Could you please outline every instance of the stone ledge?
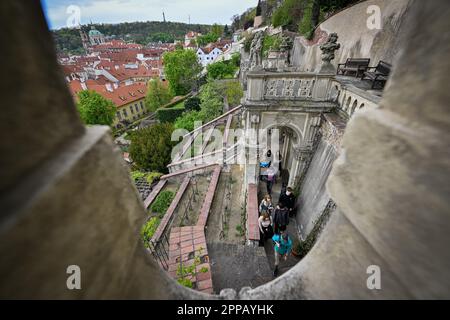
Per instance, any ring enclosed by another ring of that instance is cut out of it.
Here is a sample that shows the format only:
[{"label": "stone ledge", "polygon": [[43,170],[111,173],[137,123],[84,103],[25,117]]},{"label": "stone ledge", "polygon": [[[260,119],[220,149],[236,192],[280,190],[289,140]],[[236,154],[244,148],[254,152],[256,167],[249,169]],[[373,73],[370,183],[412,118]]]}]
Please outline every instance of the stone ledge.
[{"label": "stone ledge", "polygon": [[173,214],[177,206],[181,199],[189,184],[190,180],[191,179],[187,176],[186,176],[181,185],[174,199],[167,210],[155,233],[152,238],[152,241],[157,242],[162,235],[164,233],[167,226],[170,221]]},{"label": "stone ledge", "polygon": [[217,166],[214,170],[212,176],[206,195],[202,206],[197,224],[197,226],[206,226],[208,218],[214,195],[219,179],[221,173],[222,167],[218,165]]},{"label": "stone ledge", "polygon": [[258,221],[259,216],[258,207],[257,187],[256,184],[250,183],[247,190],[247,204],[246,208],[247,222],[247,240],[258,241],[260,240],[260,235]]}]

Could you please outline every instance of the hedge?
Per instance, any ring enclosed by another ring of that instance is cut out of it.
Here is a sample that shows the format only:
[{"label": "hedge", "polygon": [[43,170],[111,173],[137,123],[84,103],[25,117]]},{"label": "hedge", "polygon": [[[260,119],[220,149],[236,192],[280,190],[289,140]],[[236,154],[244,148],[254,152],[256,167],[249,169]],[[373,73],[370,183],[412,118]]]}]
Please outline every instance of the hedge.
[{"label": "hedge", "polygon": [[178,107],[168,108],[161,108],[156,111],[156,116],[158,120],[162,123],[170,122],[171,123],[175,122],[176,119],[182,115],[185,110],[184,105],[182,108]]}]

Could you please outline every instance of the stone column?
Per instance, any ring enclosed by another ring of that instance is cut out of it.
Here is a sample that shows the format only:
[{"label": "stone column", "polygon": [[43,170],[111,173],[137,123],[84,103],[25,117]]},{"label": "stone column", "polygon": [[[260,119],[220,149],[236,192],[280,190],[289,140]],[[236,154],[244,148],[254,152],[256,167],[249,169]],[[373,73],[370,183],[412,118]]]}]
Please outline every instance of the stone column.
[{"label": "stone column", "polygon": [[307,165],[312,155],[312,151],[310,147],[302,147],[294,149],[294,157],[291,169],[289,180],[289,184],[292,188],[296,188],[299,182],[306,173]]}]

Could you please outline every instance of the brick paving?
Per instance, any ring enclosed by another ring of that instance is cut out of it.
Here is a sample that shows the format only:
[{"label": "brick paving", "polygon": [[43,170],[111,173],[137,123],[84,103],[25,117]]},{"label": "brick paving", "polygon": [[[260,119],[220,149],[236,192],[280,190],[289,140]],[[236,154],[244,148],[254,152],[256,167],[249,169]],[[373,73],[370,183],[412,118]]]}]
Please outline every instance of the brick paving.
[{"label": "brick paving", "polygon": [[180,274],[180,266],[187,267],[195,265],[195,268],[191,274],[184,277],[190,279],[193,284],[193,289],[206,293],[212,294],[213,290],[211,269],[203,226],[187,226],[183,227],[174,227],[171,231],[169,243],[169,275],[178,280],[183,277]]},{"label": "brick paving", "polygon": [[193,289],[203,292],[213,294],[213,288],[211,265],[210,265],[205,233],[205,228],[216,188],[218,183],[221,171],[221,166],[217,165],[212,174],[210,183],[202,205],[197,223],[195,226],[176,227],[172,228],[169,240],[169,267],[168,269],[170,276],[178,280],[184,276],[180,274],[181,266],[188,267],[195,264],[195,270],[189,275],[185,275],[193,284]]}]

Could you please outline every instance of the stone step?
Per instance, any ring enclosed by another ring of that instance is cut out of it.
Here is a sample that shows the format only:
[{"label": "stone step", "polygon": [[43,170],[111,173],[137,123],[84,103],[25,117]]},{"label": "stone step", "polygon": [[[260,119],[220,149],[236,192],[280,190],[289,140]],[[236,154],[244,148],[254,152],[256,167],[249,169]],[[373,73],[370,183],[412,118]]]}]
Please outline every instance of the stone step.
[{"label": "stone step", "polygon": [[217,242],[208,243],[208,249],[213,279],[213,286],[216,293],[225,288],[231,288],[238,291],[243,287],[256,287],[272,280],[272,271],[269,266],[266,254],[263,247],[255,247]]}]

